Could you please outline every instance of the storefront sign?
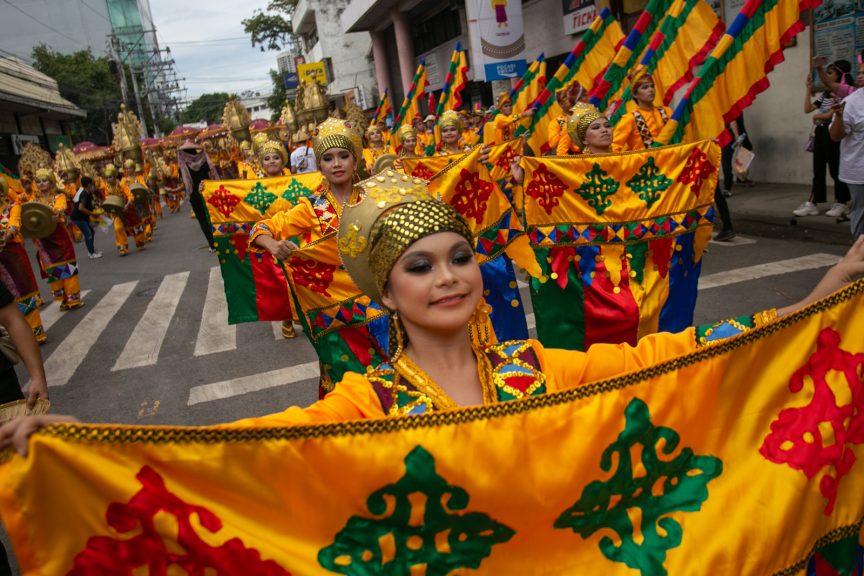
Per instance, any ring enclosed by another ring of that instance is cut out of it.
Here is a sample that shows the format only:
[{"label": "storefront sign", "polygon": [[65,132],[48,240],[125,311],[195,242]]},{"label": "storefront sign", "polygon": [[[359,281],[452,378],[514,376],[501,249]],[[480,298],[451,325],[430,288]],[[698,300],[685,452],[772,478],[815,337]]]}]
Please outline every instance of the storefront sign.
[{"label": "storefront sign", "polygon": [[[473,61],[483,64],[474,68],[477,80],[493,81],[520,77],[527,68],[525,57],[525,43],[521,2],[514,0],[467,0],[466,5],[471,42]],[[486,78],[479,78],[481,74]]]},{"label": "storefront sign", "polygon": [[562,0],[564,16],[564,26],[565,34],[575,34],[588,29],[597,16],[596,6],[594,0]]},{"label": "storefront sign", "polygon": [[325,86],[327,85],[326,67],[324,61],[308,63],[298,65],[298,73],[300,81],[302,82],[308,79],[314,78],[320,85]]}]

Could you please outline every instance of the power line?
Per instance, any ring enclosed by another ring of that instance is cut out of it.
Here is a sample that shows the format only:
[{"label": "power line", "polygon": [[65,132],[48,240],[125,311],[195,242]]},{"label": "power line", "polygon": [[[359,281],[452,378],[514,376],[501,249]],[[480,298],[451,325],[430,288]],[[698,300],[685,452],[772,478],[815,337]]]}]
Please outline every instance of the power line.
[{"label": "power line", "polygon": [[80,42],[80,41],[67,35],[64,33],[41,21],[19,7],[14,4],[9,0],[4,0],[4,2],[22,14],[34,21],[56,33],[79,45],[89,48],[89,46]]},{"label": "power line", "polygon": [[112,24],[111,23],[110,19],[106,17],[103,13],[94,8],[88,3],[84,0],[79,0],[79,2],[85,6],[93,12],[102,18],[110,24]]}]

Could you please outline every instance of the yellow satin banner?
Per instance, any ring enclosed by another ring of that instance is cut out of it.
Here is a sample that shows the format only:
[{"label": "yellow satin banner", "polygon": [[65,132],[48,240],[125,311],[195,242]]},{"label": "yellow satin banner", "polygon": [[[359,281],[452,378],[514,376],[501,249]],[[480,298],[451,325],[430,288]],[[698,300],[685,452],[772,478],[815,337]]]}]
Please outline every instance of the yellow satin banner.
[{"label": "yellow satin banner", "polygon": [[305,174],[254,179],[228,180],[204,180],[203,194],[215,235],[231,235],[243,224],[253,224],[261,220],[269,218],[279,212],[291,209],[300,199],[313,193],[324,180],[319,171]]},{"label": "yellow satin banner", "polygon": [[803,573],[809,561],[836,566],[857,555],[864,504],[864,398],[864,282],[860,282],[789,317],[654,366],[562,392],[488,406],[377,420],[278,428],[196,428],[75,425],[55,425],[33,435],[27,459],[5,452],[0,465],[0,511],[24,574],[219,574],[416,574],[477,573],[499,575],[551,574],[656,575],[708,574],[741,576]]},{"label": "yellow satin banner", "polygon": [[711,205],[718,177],[720,150],[718,145],[709,140],[693,143],[632,152],[568,157],[524,157],[521,162],[525,172],[523,188],[524,216],[528,226],[542,226],[566,223],[598,223],[605,222],[624,223],[683,213]]}]

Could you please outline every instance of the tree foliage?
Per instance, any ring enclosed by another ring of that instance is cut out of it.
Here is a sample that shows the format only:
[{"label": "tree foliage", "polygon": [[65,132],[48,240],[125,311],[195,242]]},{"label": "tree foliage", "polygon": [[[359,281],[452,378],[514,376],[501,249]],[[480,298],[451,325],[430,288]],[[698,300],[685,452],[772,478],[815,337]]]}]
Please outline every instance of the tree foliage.
[{"label": "tree foliage", "polygon": [[278,71],[271,69],[269,72],[273,86],[271,95],[267,99],[267,105],[273,112],[271,119],[272,122],[276,122],[280,117],[282,108],[285,104],[288,95],[284,84],[282,75]]},{"label": "tree foliage", "polygon": [[220,123],[226,102],[231,98],[228,93],[220,92],[203,94],[189,104],[189,105],[181,114],[181,122],[186,123],[204,121],[208,124]]},{"label": "tree foliage", "polygon": [[96,58],[89,49],[67,54],[61,54],[44,45],[35,46],[32,52],[33,64],[34,68],[56,80],[61,96],[87,112],[87,119],[77,120],[71,123],[72,140],[76,142],[87,140],[103,145],[108,144],[112,136],[111,123],[119,109],[122,98],[118,82],[112,75],[107,57]]},{"label": "tree foliage", "polygon": [[258,46],[262,52],[269,50],[280,50],[289,43],[292,36],[293,30],[291,19],[297,0],[271,0],[265,10],[256,10],[251,18],[242,20],[245,32],[250,34],[253,47]]}]

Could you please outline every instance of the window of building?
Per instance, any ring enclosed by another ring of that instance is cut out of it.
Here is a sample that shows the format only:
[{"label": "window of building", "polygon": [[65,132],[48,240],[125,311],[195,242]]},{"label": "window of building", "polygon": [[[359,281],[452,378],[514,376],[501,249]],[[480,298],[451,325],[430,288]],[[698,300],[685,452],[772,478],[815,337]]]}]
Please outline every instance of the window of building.
[{"label": "window of building", "polygon": [[412,22],[414,52],[420,54],[429,51],[440,45],[461,35],[461,22],[459,9],[447,8],[430,17],[418,22]]}]

